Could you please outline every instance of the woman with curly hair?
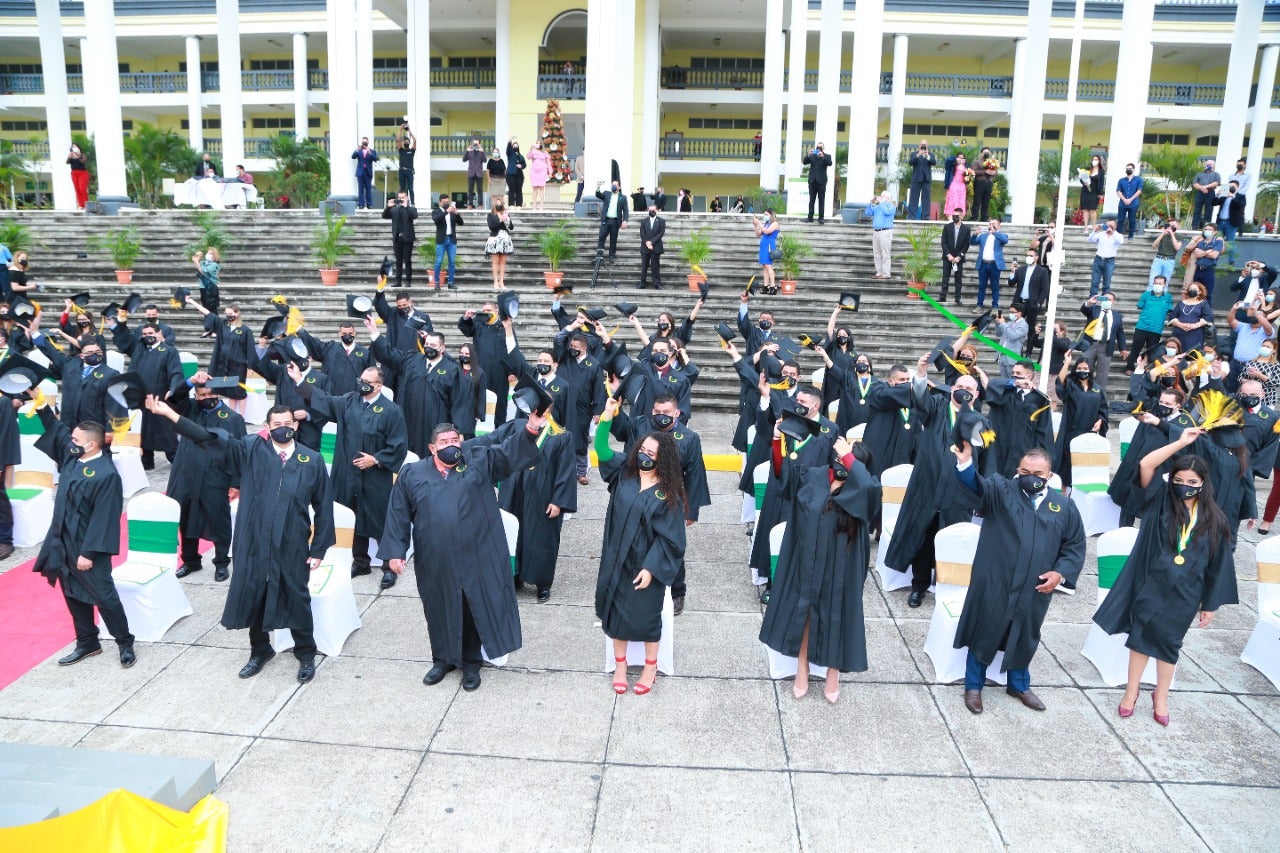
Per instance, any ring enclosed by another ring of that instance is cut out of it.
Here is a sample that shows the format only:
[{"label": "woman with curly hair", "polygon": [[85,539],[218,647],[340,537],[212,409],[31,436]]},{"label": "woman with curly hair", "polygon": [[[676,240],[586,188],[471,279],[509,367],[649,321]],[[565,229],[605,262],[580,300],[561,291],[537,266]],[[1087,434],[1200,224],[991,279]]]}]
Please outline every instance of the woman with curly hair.
[{"label": "woman with curly hair", "polygon": [[645,436],[628,455],[615,454],[609,445],[609,423],[619,412],[619,399],[611,396],[600,418],[595,440],[601,475],[609,487],[610,499],[605,518],[604,537],[595,597],[596,612],[606,635],[612,639],[615,662],[613,689],[618,695],[627,692],[627,642],[644,642],[645,666],[633,689],[638,696],[649,693],[656,679],[662,612],[667,586],[673,582],[685,556],[685,496],[679,452],[672,436],[657,431]]}]

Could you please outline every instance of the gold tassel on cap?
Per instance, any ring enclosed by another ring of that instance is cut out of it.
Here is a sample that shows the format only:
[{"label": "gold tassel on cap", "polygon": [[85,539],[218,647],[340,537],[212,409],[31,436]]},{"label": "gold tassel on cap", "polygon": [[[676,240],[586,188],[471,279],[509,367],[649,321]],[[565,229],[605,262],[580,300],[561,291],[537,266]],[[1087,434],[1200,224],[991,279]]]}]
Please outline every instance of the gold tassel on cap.
[{"label": "gold tassel on cap", "polygon": [[130,416],[120,417],[116,417],[108,416],[109,426],[115,440],[121,440],[124,435],[128,433],[132,422]]},{"label": "gold tassel on cap", "polygon": [[286,326],[286,335],[295,335],[305,324],[305,318],[301,311],[295,307],[290,307],[287,317]]},{"label": "gold tassel on cap", "polygon": [[1052,404],[1048,404],[1036,410],[1029,416],[1029,420],[1033,423],[1037,421],[1038,417],[1045,412],[1052,409]]},{"label": "gold tassel on cap", "polygon": [[1193,419],[1206,431],[1221,427],[1242,426],[1244,419],[1244,410],[1235,399],[1215,390],[1207,390],[1196,395]]}]

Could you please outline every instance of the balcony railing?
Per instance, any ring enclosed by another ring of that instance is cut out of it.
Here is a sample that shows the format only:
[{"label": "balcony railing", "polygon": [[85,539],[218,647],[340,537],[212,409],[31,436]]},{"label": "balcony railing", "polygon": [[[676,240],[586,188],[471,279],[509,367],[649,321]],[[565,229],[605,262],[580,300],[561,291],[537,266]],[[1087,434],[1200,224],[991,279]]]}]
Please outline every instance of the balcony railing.
[{"label": "balcony railing", "polygon": [[494,68],[460,68],[434,68],[430,70],[430,85],[439,88],[466,88],[489,89],[495,88],[496,72]]},{"label": "balcony railing", "polygon": [[432,136],[430,140],[430,154],[434,157],[456,157],[460,159],[473,139],[478,139],[486,159],[495,146],[495,137],[492,133],[478,136]]},{"label": "balcony railing", "polygon": [[[1008,76],[958,75],[949,75],[914,73],[908,73],[906,77],[905,92],[909,94],[928,94],[958,96],[997,97],[1011,97],[1013,88],[1013,78]],[[883,72],[881,76],[880,89],[881,94],[892,94],[892,72]]]},{"label": "balcony railing", "polygon": [[[1077,100],[1083,101],[1106,102],[1112,101],[1114,97],[1114,82],[1105,80],[1093,80],[1079,79],[1077,90]],[[1069,81],[1064,78],[1048,78],[1045,82],[1045,98],[1053,100],[1066,100]]]},{"label": "balcony railing", "polygon": [[538,99],[554,98],[564,100],[585,100],[585,86],[586,78],[585,74],[539,74],[537,84],[537,95]]},{"label": "balcony railing", "polygon": [[49,158],[49,141],[45,140],[8,140],[13,146],[13,153],[27,160],[45,160]]},{"label": "balcony railing", "polygon": [[407,89],[407,69],[373,69],[373,85],[375,89]]},{"label": "balcony railing", "polygon": [[659,142],[659,159],[683,159],[752,161],[759,159],[760,153],[759,143],[752,139],[700,138],[662,138]]},{"label": "balcony railing", "polygon": [[1197,105],[1220,106],[1224,103],[1225,85],[1211,84],[1163,83],[1152,82],[1149,87],[1148,101],[1152,103],[1183,105]]},{"label": "balcony railing", "polygon": [[[889,142],[882,141],[877,143],[876,154],[876,162],[883,164],[888,163]],[[1008,156],[1008,147],[990,147],[992,156],[1000,163],[1002,168],[1007,166]],[[899,162],[904,164],[908,162],[908,158],[917,150],[918,144],[902,144]],[[933,150],[934,155],[937,161],[937,168],[941,168],[949,155],[946,148]]]},{"label": "balcony railing", "polygon": [[686,88],[729,89],[762,89],[764,84],[764,72],[760,69],[736,69],[692,68],[674,66],[661,68],[661,86],[665,88],[681,89]]},{"label": "balcony railing", "polygon": [[0,93],[7,94],[37,94],[43,92],[43,74],[29,74],[15,73],[13,74],[0,74]]}]

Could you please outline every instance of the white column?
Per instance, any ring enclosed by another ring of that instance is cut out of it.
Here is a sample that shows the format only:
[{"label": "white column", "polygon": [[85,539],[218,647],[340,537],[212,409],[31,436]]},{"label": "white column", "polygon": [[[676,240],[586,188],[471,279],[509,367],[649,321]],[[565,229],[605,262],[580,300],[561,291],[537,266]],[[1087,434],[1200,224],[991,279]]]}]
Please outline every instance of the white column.
[{"label": "white column", "polygon": [[218,55],[220,112],[222,145],[221,164],[224,174],[234,174],[234,166],[244,161],[244,128],[238,0],[217,0]]},{"label": "white column", "polygon": [[659,120],[661,111],[660,92],[661,44],[660,19],[660,0],[644,0],[644,35],[640,146],[639,173],[639,183],[645,187],[655,186],[659,183],[658,168],[658,139],[660,132]]},{"label": "white column", "polygon": [[[356,126],[355,0],[327,0],[328,26],[326,46],[328,74],[330,169],[331,175],[330,201],[339,203],[346,209],[353,207],[356,197],[355,167],[350,155],[357,146],[363,131]],[[421,194],[423,189],[415,179],[415,194]],[[412,16],[416,7],[424,4],[413,3],[408,6]]]},{"label": "white column", "polygon": [[1123,59],[1124,73],[1117,75],[1114,98],[1115,112],[1112,122],[1107,165],[1107,185],[1104,189],[1103,213],[1115,213],[1118,207],[1118,199],[1115,193],[1116,182],[1124,175],[1125,163],[1139,163],[1143,143],[1153,51],[1152,38],[1155,0],[1125,0],[1121,25],[1119,54]]},{"label": "white column", "polygon": [[1241,0],[1237,4],[1235,25],[1229,58],[1223,106],[1220,119],[1219,138],[1215,165],[1224,176],[1233,171],[1235,162],[1242,154],[1244,130],[1263,14],[1264,0]]},{"label": "white column", "polygon": [[1261,163],[1264,153],[1265,139],[1272,116],[1273,102],[1273,90],[1275,85],[1277,68],[1277,59],[1280,54],[1280,46],[1272,44],[1265,47],[1262,53],[1252,122],[1250,128],[1250,142],[1248,150],[1246,173],[1249,177],[1245,217],[1246,221],[1250,221],[1253,216],[1257,192],[1261,179]]},{"label": "white column", "polygon": [[[897,34],[894,38],[892,80],[887,162],[887,188],[895,201],[903,199],[899,179],[903,141],[903,125],[905,109],[905,92],[907,71],[909,39],[907,35]],[[927,219],[930,211],[924,211],[922,215]]]},{"label": "white column", "polygon": [[295,136],[299,139],[309,138],[308,113],[309,72],[307,65],[307,34],[302,32],[292,33],[293,69],[294,118]]},{"label": "white column", "polygon": [[617,40],[616,30],[624,19],[615,0],[588,0],[587,64],[586,87],[585,161],[588,189],[592,189],[598,180],[608,186],[611,176],[611,160],[618,159],[625,185],[626,165],[617,154],[622,135],[617,123],[620,119],[622,96],[616,69],[624,66],[614,52]]},{"label": "white column", "polygon": [[834,190],[836,166],[834,159],[837,149],[837,134],[839,114],[840,80],[843,35],[842,30],[843,0],[821,0],[821,25],[819,42],[818,91],[814,143],[823,142],[827,153],[834,158],[825,189],[825,209],[831,213]]},{"label": "white column", "polygon": [[37,0],[38,29],[44,88],[44,97],[49,148],[49,163],[54,205],[56,210],[76,210],[76,200],[69,168],[64,162],[71,144],[71,137],[64,49],[60,19],[60,8],[58,0]]},{"label": "white column", "polygon": [[800,176],[803,166],[801,162],[803,155],[803,133],[807,36],[807,0],[791,0],[790,17],[788,37],[787,118],[786,147],[784,161],[785,178],[789,180]]},{"label": "white column", "polygon": [[[92,111],[86,114],[93,123],[88,126],[94,139],[99,192],[98,199],[110,208],[124,202],[128,202],[123,143],[122,115],[118,74],[113,72],[119,66],[115,29],[114,0],[99,0],[84,5],[84,20],[88,51],[83,55],[84,96],[86,104],[93,104]],[[94,73],[102,68],[112,73]]]},{"label": "white column", "polygon": [[[495,144],[499,151],[505,153],[505,147],[510,135],[510,89],[511,73],[510,50],[510,0],[497,0],[495,26]],[[572,157],[570,153],[566,151],[566,157]]]},{"label": "white column", "polygon": [[189,145],[198,152],[203,152],[204,146],[202,116],[202,86],[200,36],[186,36],[185,41],[187,76],[187,105],[189,132]]},{"label": "white column", "polygon": [[[871,164],[875,162],[878,129],[879,101],[884,15],[884,0],[859,0],[856,9],[855,31],[851,70],[853,99],[849,125],[850,130],[848,147],[850,164]],[[873,168],[849,168],[847,176],[846,197],[856,201],[869,200],[874,192],[876,174]]]},{"label": "white column", "polygon": [[[81,63],[83,86],[87,92],[88,83],[85,79],[84,69],[97,66],[92,63],[92,51],[93,47],[87,39],[82,37],[79,41],[79,48]],[[86,133],[92,138],[97,123],[92,99],[85,97],[84,102],[84,109]]]},{"label": "white column", "polygon": [[[373,121],[374,106],[372,31],[372,0],[355,0],[355,83],[356,87],[355,126],[359,134],[368,136],[372,146],[376,148]],[[410,62],[429,62],[429,52],[419,55],[410,54]],[[379,157],[388,156],[394,152],[379,152]],[[415,183],[415,197],[418,188]]]},{"label": "white column", "polygon": [[[619,83],[616,93],[616,138],[613,144],[614,159],[618,159],[623,192],[627,192],[637,184],[638,180],[635,144],[635,124],[636,112],[633,80],[630,75],[625,75]],[[632,69],[636,68],[635,37],[636,0],[616,0],[616,11],[613,52],[619,68]]]},{"label": "white column", "polygon": [[1031,223],[1034,219],[1041,142],[1045,110],[1044,84],[1049,46],[1049,28],[1052,11],[1052,0],[1029,0],[1026,38],[1019,40],[1015,48],[1015,71],[1013,95],[1011,102],[1009,154],[1006,163],[1006,172],[1012,207],[1011,218],[1014,223]]},{"label": "white column", "polygon": [[766,0],[765,27],[765,61],[763,91],[768,94],[763,100],[760,163],[760,186],[767,190],[777,191],[781,172],[782,118],[783,106],[782,99],[776,94],[782,92],[784,75],[785,45],[783,26],[783,0]]},{"label": "white column", "polygon": [[[422,208],[429,208],[431,195],[431,127],[430,72],[427,61],[411,61],[409,62],[408,85],[408,106],[407,113],[410,117],[410,128],[417,138],[418,147],[415,159],[414,198],[423,200]],[[430,24],[428,3],[408,3],[408,24],[407,29],[408,57],[430,57]],[[503,79],[501,71],[504,60],[499,53],[498,60],[498,81]]]}]

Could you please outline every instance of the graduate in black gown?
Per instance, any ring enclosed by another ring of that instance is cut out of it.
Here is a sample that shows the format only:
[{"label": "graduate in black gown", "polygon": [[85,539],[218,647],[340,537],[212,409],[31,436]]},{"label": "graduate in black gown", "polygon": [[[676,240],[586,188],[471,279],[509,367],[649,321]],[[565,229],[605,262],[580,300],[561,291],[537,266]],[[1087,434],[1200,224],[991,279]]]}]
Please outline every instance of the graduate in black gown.
[{"label": "graduate in black gown", "polygon": [[633,688],[637,695],[648,694],[656,681],[662,610],[667,587],[674,581],[685,552],[685,495],[678,451],[670,434],[654,432],[640,440],[629,455],[615,454],[609,444],[609,422],[618,414],[619,400],[611,396],[602,415],[594,442],[602,478],[610,490],[595,597],[596,614],[606,635],[613,640],[615,664],[613,688],[618,695],[627,692],[627,642],[644,642],[645,654],[644,670]]},{"label": "graduate in black gown", "polygon": [[275,386],[275,405],[289,408],[295,414],[297,440],[304,445],[316,449],[321,448],[323,427],[329,420],[310,405],[299,389],[299,384],[289,376],[289,366],[295,366],[303,376],[302,383],[309,387],[328,391],[332,390],[329,377],[321,371],[315,369],[301,339],[292,337],[267,347],[260,342],[255,349],[257,360],[256,368],[260,374]]},{"label": "graduate in black gown", "polygon": [[344,395],[356,390],[360,375],[369,367],[377,365],[370,347],[359,343],[356,338],[356,329],[351,319],[341,322],[338,331],[338,340],[321,341],[304,328],[298,330],[297,337],[304,342],[311,360],[319,363],[329,382],[328,392],[336,396]]},{"label": "graduate in black gown", "polygon": [[428,454],[422,461],[404,467],[394,485],[378,555],[396,575],[403,573],[410,541],[414,548],[414,572],[427,623],[433,664],[423,680],[428,687],[439,683],[449,672],[462,667],[462,689],[473,692],[481,683],[482,648],[493,659],[519,649],[522,642],[519,615],[505,535],[493,486],[534,461],[538,452],[537,439],[547,420],[535,411],[525,420],[511,421],[510,432],[501,444],[464,443],[456,427],[448,422],[438,425],[429,437]]},{"label": "graduate in black gown", "polygon": [[1256,478],[1269,479],[1274,468],[1280,443],[1280,434],[1276,431],[1280,418],[1275,410],[1263,403],[1264,393],[1262,383],[1255,379],[1249,378],[1240,380],[1237,399],[1243,409],[1243,426],[1252,474]]},{"label": "graduate in black gown", "polygon": [[[99,631],[93,615],[95,606],[118,646],[121,665],[127,668],[135,664],[134,639],[112,577],[112,557],[119,553],[120,520],[123,509],[123,486],[113,463],[103,454],[104,432],[102,425],[86,421],[70,430],[56,418],[49,406],[42,406],[37,412],[45,431],[35,445],[58,465],[60,474],[50,526],[32,570],[43,575],[51,585],[59,583],[75,628],[76,646],[72,652],[57,662],[63,667],[101,653]],[[28,395],[35,399],[34,389]]]},{"label": "graduate in black gown", "polygon": [[[854,426],[869,422],[872,413],[869,404],[869,398],[872,390],[883,381],[873,376],[873,366],[870,356],[865,353],[857,353],[852,357],[844,356],[844,364],[832,358],[827,348],[815,348],[827,365],[823,384],[824,396],[832,396],[839,403],[835,419],[842,435]],[[837,346],[834,351],[837,356],[844,355]]]},{"label": "graduate in black gown", "polygon": [[424,331],[414,339],[411,350],[396,349],[389,336],[383,336],[371,318],[365,323],[372,340],[371,349],[387,375],[396,374],[399,382],[395,394],[405,418],[409,450],[424,460],[428,454],[428,444],[432,432],[440,423],[452,423],[460,394],[460,380],[458,364],[445,352],[445,338],[438,333]]},{"label": "graduate in black gown", "polygon": [[484,376],[484,390],[492,391],[497,399],[494,423],[495,427],[505,423],[507,418],[506,400],[509,390],[507,373],[505,367],[506,353],[505,332],[503,326],[499,324],[499,314],[496,304],[487,300],[478,311],[468,309],[457,321],[457,327],[463,336],[471,339],[472,370],[478,369],[477,376]]},{"label": "graduate in black gown", "polygon": [[748,439],[749,428],[755,425],[760,396],[758,387],[760,372],[755,363],[748,357],[744,357],[742,352],[722,334],[721,338],[726,352],[731,358],[739,383],[738,417],[732,440],[732,447],[740,453],[749,453]]},{"label": "graduate in black gown", "polygon": [[862,440],[869,450],[868,466],[873,476],[879,478],[885,470],[903,464],[910,464],[914,461],[916,440],[920,435],[921,417],[919,412],[914,410],[914,395],[907,366],[903,364],[894,364],[889,370],[885,380],[873,383],[867,397],[868,418]]},{"label": "graduate in black gown", "polygon": [[1165,446],[1169,441],[1169,427],[1165,422],[1185,427],[1194,426],[1193,420],[1182,409],[1184,394],[1179,388],[1164,389],[1148,410],[1134,415],[1140,422],[1131,439],[1129,445],[1114,474],[1108,492],[1114,503],[1121,508],[1121,526],[1131,526],[1144,510],[1143,489],[1138,485],[1139,463],[1151,451]]},{"label": "graduate in black gown", "polygon": [[[141,377],[148,393],[164,399],[186,381],[177,349],[165,342],[158,323],[149,321],[143,324],[136,335],[124,322],[108,321],[113,330],[114,344],[118,351],[130,357],[129,369]],[[159,449],[172,463],[178,442],[172,426],[167,420],[145,410],[142,416],[140,447],[143,467],[148,470],[154,469],[154,454]]]},{"label": "graduate in black gown", "polygon": [[[214,341],[208,372],[214,376],[236,376],[242,384],[246,381],[249,367],[256,361],[253,333],[241,323],[241,309],[237,303],[228,303],[221,308],[221,316],[202,305],[196,297],[188,296],[185,301],[187,306],[198,310],[203,316],[203,327],[207,335],[212,333]],[[247,394],[245,389],[237,388],[224,393],[229,406],[243,416]]]},{"label": "graduate in black gown", "polygon": [[[404,290],[394,296],[394,305],[389,304],[385,290],[387,273],[383,272],[379,279],[373,302],[375,311],[386,327],[385,334],[386,342],[392,351],[402,353],[417,352],[417,340],[423,332],[433,331],[433,325],[429,314],[414,307],[412,297]],[[398,364],[393,361],[383,363],[384,370],[391,371],[384,374],[397,396],[402,396],[401,378],[396,371]]]},{"label": "graduate in black gown", "polygon": [[650,342],[651,351],[635,361],[629,379],[634,388],[633,407],[640,412],[649,411],[655,398],[662,394],[671,394],[677,398],[681,422],[688,422],[691,415],[691,375],[696,378],[696,373],[691,374],[683,369],[682,365],[675,356],[675,347],[670,339],[656,338]]},{"label": "graduate in black gown", "polygon": [[[1149,453],[1140,461],[1140,480],[1145,505],[1137,541],[1106,599],[1092,618],[1108,634],[1127,633],[1126,645],[1130,650],[1127,685],[1117,711],[1122,718],[1131,716],[1139,697],[1141,677],[1150,656],[1157,659],[1157,685],[1153,693],[1153,716],[1163,727],[1169,724],[1168,697],[1183,639],[1193,620],[1201,628],[1208,626],[1221,605],[1238,603],[1229,521],[1214,502],[1214,490],[1205,460],[1184,451],[1212,439],[1200,428],[1183,429],[1176,441]],[[1166,484],[1157,473],[1171,459],[1170,478]]]},{"label": "graduate in black gown", "polygon": [[232,554],[235,567],[221,621],[223,628],[249,630],[251,657],[239,673],[240,678],[253,677],[275,655],[269,632],[275,629],[291,629],[300,683],[307,683],[315,676],[315,646],[308,574],[319,567],[328,549],[336,543],[329,476],[319,451],[296,441],[297,422],[289,406],[274,406],[268,411],[265,428],[260,433],[228,439],[181,416],[164,402],[148,396],[148,410],[172,422],[180,436],[198,443],[225,442],[241,484],[240,502],[235,522]]},{"label": "graduate in black gown", "polygon": [[78,352],[63,352],[54,347],[49,338],[38,330],[38,320],[34,320],[30,332],[35,345],[49,360],[49,370],[53,377],[60,381],[60,419],[69,429],[83,421],[90,420],[104,425],[108,423],[105,407],[106,389],[119,373],[105,363],[105,352],[95,339],[84,339]]},{"label": "graduate in black gown", "polygon": [[[1197,426],[1209,428],[1206,440],[1193,442],[1186,451],[1201,458],[1208,466],[1214,501],[1223,512],[1230,532],[1232,551],[1235,546],[1238,529],[1241,521],[1248,521],[1251,527],[1258,516],[1254,478],[1251,469],[1246,436],[1239,422],[1243,413],[1233,399],[1220,392],[1206,391],[1196,397],[1196,408],[1190,413]],[[1169,424],[1170,439],[1176,441],[1186,428],[1176,424]],[[1225,405],[1233,410],[1228,417],[1218,417],[1216,413],[1226,411]]]},{"label": "graduate in black gown", "polygon": [[989,408],[989,418],[998,438],[993,448],[995,456],[994,471],[1006,476],[1012,475],[1026,450],[1036,447],[1053,452],[1054,446],[1050,399],[1036,388],[1036,374],[1034,362],[1022,359],[1012,367],[1012,380],[995,382],[987,389],[986,402]]},{"label": "graduate in black gown", "polygon": [[590,354],[588,338],[584,334],[578,333],[567,335],[562,332],[555,337],[555,351],[558,364],[558,377],[573,388],[576,405],[576,412],[571,431],[575,447],[576,464],[575,471],[579,484],[585,485],[589,482],[586,475],[589,467],[589,435],[591,421],[603,411],[606,395],[603,364]]},{"label": "graduate in black gown", "polygon": [[866,671],[867,661],[862,592],[870,558],[870,526],[880,513],[880,483],[867,471],[865,445],[836,439],[830,464],[804,468],[777,453],[783,487],[791,499],[786,531],[782,542],[774,588],[758,637],[777,653],[799,658],[793,692],[797,700],[807,694],[810,663],[828,668],[824,696],[833,704],[839,697],[839,673]]},{"label": "graduate in black gown", "polygon": [[1056,439],[1057,451],[1054,468],[1061,478],[1064,490],[1069,490],[1072,484],[1071,458],[1070,443],[1076,437],[1090,432],[1103,436],[1107,434],[1109,425],[1107,403],[1104,393],[1094,385],[1092,369],[1087,359],[1081,357],[1066,361],[1056,380],[1056,393],[1062,404],[1062,417]]}]

